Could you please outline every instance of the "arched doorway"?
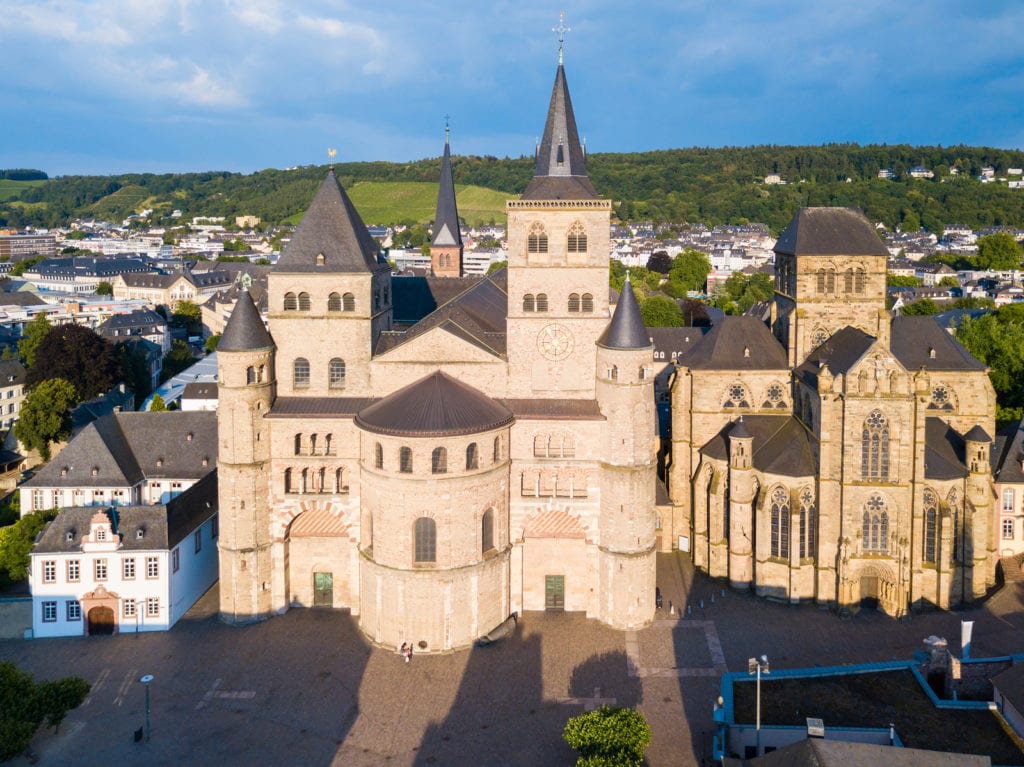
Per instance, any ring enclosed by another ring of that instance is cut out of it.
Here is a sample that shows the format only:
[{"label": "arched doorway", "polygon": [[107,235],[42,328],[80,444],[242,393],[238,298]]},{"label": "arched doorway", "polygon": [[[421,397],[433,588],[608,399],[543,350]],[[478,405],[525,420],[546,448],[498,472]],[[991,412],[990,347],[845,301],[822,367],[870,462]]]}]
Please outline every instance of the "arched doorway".
[{"label": "arched doorway", "polygon": [[101,605],[91,608],[88,613],[88,631],[89,635],[113,635],[115,626],[114,611],[109,607]]},{"label": "arched doorway", "polygon": [[860,580],[860,608],[877,609],[879,605],[879,580],[877,574],[863,574]]}]

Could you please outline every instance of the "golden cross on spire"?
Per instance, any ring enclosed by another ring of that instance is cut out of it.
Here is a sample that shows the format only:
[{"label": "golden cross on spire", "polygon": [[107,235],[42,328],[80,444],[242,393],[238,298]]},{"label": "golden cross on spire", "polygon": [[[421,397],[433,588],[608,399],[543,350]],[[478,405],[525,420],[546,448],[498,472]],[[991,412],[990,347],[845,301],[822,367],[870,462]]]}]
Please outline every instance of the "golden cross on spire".
[{"label": "golden cross on spire", "polygon": [[445,121],[445,141],[447,145],[449,138],[449,125],[450,117],[447,113],[444,117]]},{"label": "golden cross on spire", "polygon": [[327,152],[333,168],[333,161],[337,151],[335,148],[327,148]]},{"label": "golden cross on spire", "polygon": [[571,28],[565,26],[565,12],[564,10],[559,13],[560,19],[559,26],[552,29],[553,32],[557,32],[559,36],[559,65],[563,65],[563,46],[565,33],[571,31]]}]

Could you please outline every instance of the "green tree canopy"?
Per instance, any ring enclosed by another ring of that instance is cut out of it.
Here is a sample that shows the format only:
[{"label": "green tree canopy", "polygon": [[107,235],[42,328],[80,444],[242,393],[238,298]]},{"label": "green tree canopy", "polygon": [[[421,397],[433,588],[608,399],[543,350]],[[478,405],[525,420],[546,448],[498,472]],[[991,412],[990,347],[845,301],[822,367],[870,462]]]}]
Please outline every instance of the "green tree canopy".
[{"label": "green tree canopy", "polygon": [[211,353],[216,351],[218,345],[222,334],[218,333],[207,338],[204,344],[204,348],[207,353]]},{"label": "green tree canopy", "polygon": [[916,276],[908,275],[902,275],[888,274],[886,280],[887,287],[918,287],[921,285],[921,281]]},{"label": "green tree canopy", "polygon": [[989,376],[996,393],[998,405],[1003,408],[1024,408],[1024,306],[1005,306],[994,312],[975,319],[968,318],[963,321],[956,334],[957,339],[976,357],[990,367]]},{"label": "green tree canopy", "polygon": [[976,261],[978,268],[983,269],[1001,270],[1020,269],[1021,263],[1022,251],[1014,236],[1008,232],[1002,231],[991,235],[979,237],[977,243],[977,254]]},{"label": "green tree canopy", "polygon": [[508,264],[507,260],[501,261],[494,262],[490,264],[487,271],[487,276],[503,268],[506,268]]},{"label": "green tree canopy", "polygon": [[184,327],[192,331],[196,330],[201,327],[202,318],[201,315],[201,309],[192,301],[185,299],[177,303],[169,320],[170,325],[174,327]]},{"label": "green tree canopy", "polygon": [[663,290],[670,295],[681,298],[686,296],[688,291],[703,292],[711,269],[707,255],[694,249],[688,248],[676,256],[668,273],[668,282]]},{"label": "green tree canopy", "polygon": [[18,343],[18,351],[23,363],[26,367],[31,368],[35,361],[36,350],[43,339],[48,334],[52,327],[45,313],[39,313],[25,327],[21,338]]},{"label": "green tree canopy", "polygon": [[104,393],[121,380],[123,374],[119,355],[114,345],[91,330],[76,324],[64,324],[51,329],[36,348],[34,364],[29,368],[26,380],[29,387],[34,387],[49,379],[61,378],[72,383],[82,402]]},{"label": "green tree canopy", "polygon": [[29,449],[37,450],[44,461],[50,460],[50,443],[67,439],[71,432],[71,410],[79,401],[75,386],[63,378],[54,378],[41,382],[25,397],[19,419],[14,423],[13,430],[19,441]]},{"label": "green tree canopy", "polygon": [[905,305],[901,307],[900,312],[906,316],[929,316],[939,313],[941,310],[940,306],[932,299],[928,298],[924,298]]},{"label": "green tree canopy", "polygon": [[16,583],[27,579],[30,562],[30,554],[37,535],[58,512],[54,510],[32,512],[25,515],[10,525],[0,528],[0,575],[9,583]]},{"label": "green tree canopy", "polygon": [[102,281],[97,284],[95,291],[95,295],[109,296],[113,296],[113,288],[111,283],[107,281]]},{"label": "green tree canopy", "polygon": [[569,719],[563,733],[564,740],[580,753],[576,767],[639,767],[643,762],[644,751],[651,741],[651,730],[642,714],[630,708],[603,706],[601,708]]},{"label": "green tree canopy", "polygon": [[684,325],[683,315],[678,304],[674,300],[663,295],[654,295],[643,300],[640,304],[640,312],[646,327],[676,327]]},{"label": "green tree canopy", "polygon": [[659,250],[652,253],[647,262],[646,267],[649,271],[656,272],[663,275],[667,275],[672,267],[673,261],[665,250]]},{"label": "green tree canopy", "polygon": [[56,729],[65,717],[67,712],[81,705],[92,686],[81,677],[67,677],[37,684],[30,675],[8,662],[0,662],[0,761],[11,759],[26,749],[39,726],[45,717],[48,725]]},{"label": "green tree canopy", "polygon": [[938,280],[937,287],[941,287],[960,288],[960,282],[955,276],[947,275]]},{"label": "green tree canopy", "polygon": [[161,395],[158,393],[152,396],[150,404],[149,411],[154,412],[163,412],[167,410],[164,400]]},{"label": "green tree canopy", "polygon": [[8,272],[9,276],[21,276],[27,271],[44,260],[45,260],[45,256],[32,256],[34,257],[24,258],[17,261]]},{"label": "green tree canopy", "polygon": [[162,380],[166,380],[176,375],[190,366],[195,362],[195,358],[192,353],[190,347],[186,342],[179,339],[174,341],[171,349],[164,358],[163,363],[163,368],[161,376]]},{"label": "green tree canopy", "polygon": [[732,274],[722,286],[715,298],[713,303],[728,314],[743,314],[755,304],[769,300],[775,291],[771,278],[762,271],[749,276],[738,272]]}]

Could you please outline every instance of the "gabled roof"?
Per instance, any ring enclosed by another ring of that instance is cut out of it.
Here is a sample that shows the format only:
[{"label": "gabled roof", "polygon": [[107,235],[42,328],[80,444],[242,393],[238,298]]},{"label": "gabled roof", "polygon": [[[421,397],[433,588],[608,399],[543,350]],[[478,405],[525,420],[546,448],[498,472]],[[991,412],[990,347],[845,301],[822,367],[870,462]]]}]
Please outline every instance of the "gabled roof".
[{"label": "gabled roof", "polygon": [[764,323],[756,318],[747,316],[727,316],[712,328],[684,359],[684,364],[692,369],[723,370],[789,370],[786,352]]},{"label": "gabled roof", "polygon": [[613,315],[611,321],[597,341],[597,345],[611,349],[646,349],[653,345],[643,321],[638,304],[627,273],[626,281]]},{"label": "gabled roof", "polygon": [[876,342],[875,338],[860,330],[851,326],[847,326],[836,332],[825,342],[812,351],[804,362],[797,368],[797,372],[806,377],[816,378],[821,367],[826,363],[832,375],[846,374],[856,363],[860,361]]},{"label": "gabled roof", "polygon": [[975,358],[931,317],[925,316],[897,316],[892,319],[891,340],[891,352],[907,370],[914,371],[923,367],[927,370],[984,371],[986,366]]},{"label": "gabled roof", "polygon": [[[336,179],[332,168],[323,182],[275,267],[275,272],[288,273],[373,272],[387,268],[378,246],[369,233],[354,206]],[[323,264],[318,264],[318,256],[323,256]]]},{"label": "gabled roof", "polygon": [[415,324],[443,305],[482,280],[481,276],[448,277],[416,276],[392,276],[393,322],[397,324]]},{"label": "gabled roof", "polygon": [[443,155],[434,223],[434,230],[432,242],[432,246],[451,247],[462,247],[451,162],[447,130]]},{"label": "gabled roof", "polygon": [[889,253],[873,226],[859,210],[852,208],[828,207],[805,207],[799,209],[790,223],[777,240],[774,251],[782,254],[816,256],[880,256],[888,258]]},{"label": "gabled roof", "polygon": [[925,449],[925,478],[940,480],[959,479],[968,476],[968,470],[965,464],[965,447],[963,437],[944,421],[937,417],[926,417]]},{"label": "gabled roof", "polygon": [[481,392],[441,371],[437,371],[380,400],[359,412],[355,418],[356,425],[367,431],[381,434],[422,438],[429,437],[446,437],[485,432],[510,424],[513,420],[513,413],[500,403],[488,397]]},{"label": "gabled roof", "polygon": [[812,433],[797,419],[790,415],[746,415],[741,422],[729,422],[701,448],[701,453],[714,459],[729,460],[728,438],[739,430],[742,437],[752,437],[753,467],[759,471],[791,477],[812,477],[817,473],[818,459],[818,444]]},{"label": "gabled roof", "polygon": [[995,480],[1001,483],[1024,483],[1024,437],[1024,421],[1016,421],[999,433],[993,446],[991,463]]},{"label": "gabled roof", "polygon": [[248,291],[242,290],[227,322],[217,347],[219,351],[231,352],[256,350],[274,348],[274,343]]},{"label": "gabled roof", "polygon": [[536,153],[535,174],[521,198],[525,200],[560,199],[596,199],[598,195],[587,175],[585,163],[585,154],[580,142],[563,65],[559,62],[547,115],[543,137]]}]

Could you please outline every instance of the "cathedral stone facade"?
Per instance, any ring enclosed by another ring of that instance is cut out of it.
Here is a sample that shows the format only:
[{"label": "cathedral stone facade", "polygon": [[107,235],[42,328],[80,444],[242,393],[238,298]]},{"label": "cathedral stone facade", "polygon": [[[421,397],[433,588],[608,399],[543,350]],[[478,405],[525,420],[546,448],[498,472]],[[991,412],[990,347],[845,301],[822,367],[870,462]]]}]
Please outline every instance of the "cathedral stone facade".
[{"label": "cathedral stone facade", "polygon": [[409,641],[424,651],[441,651],[468,645],[520,610],[577,610],[619,629],[646,625],[654,617],[657,454],[652,345],[630,289],[611,311],[608,286],[611,202],[599,197],[588,179],[563,67],[559,64],[533,179],[520,199],[508,201],[509,264],[485,279],[461,278],[461,248],[447,140],[433,251],[435,277],[457,288],[456,295],[413,323],[394,321],[410,315],[394,302],[416,291],[393,275],[345,192],[329,173],[268,280],[269,331],[247,294],[237,304],[219,343],[219,417],[221,615],[226,622],[249,623],[301,605],[348,608],[370,640],[391,646]]},{"label": "cathedral stone facade", "polygon": [[983,596],[994,583],[996,558],[996,514],[989,460],[996,399],[985,369],[930,317],[893,317],[885,308],[886,251],[872,226],[860,213],[847,209],[801,208],[776,245],[775,297],[762,318],[728,316],[679,359],[672,387],[672,429],[669,482],[673,505],[672,531],[700,569],[764,596],[789,601],[812,600],[848,611],[870,603],[895,616],[925,605],[946,607]]}]

